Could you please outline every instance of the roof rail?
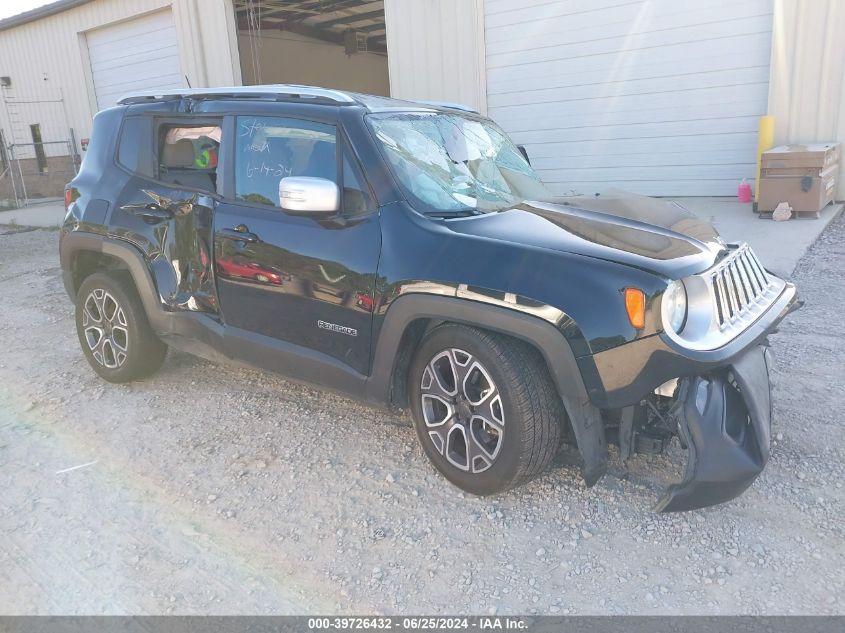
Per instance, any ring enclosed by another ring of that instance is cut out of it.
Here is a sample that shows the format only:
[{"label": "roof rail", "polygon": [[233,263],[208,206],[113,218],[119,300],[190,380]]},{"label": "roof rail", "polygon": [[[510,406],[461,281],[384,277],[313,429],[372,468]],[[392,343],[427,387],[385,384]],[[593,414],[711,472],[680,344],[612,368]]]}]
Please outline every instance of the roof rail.
[{"label": "roof rail", "polygon": [[117,104],[129,104],[160,100],[171,100],[185,98],[197,98],[202,99],[223,98],[258,99],[263,98],[286,99],[309,99],[329,101],[340,104],[351,104],[356,102],[352,97],[341,91],[310,86],[279,84],[268,85],[203,88],[186,88],[162,90],[151,90],[129,93],[118,100]]},{"label": "roof rail", "polygon": [[442,101],[424,100],[418,100],[417,103],[443,108],[458,110],[476,114],[481,114],[476,110],[466,105],[459,103]]}]

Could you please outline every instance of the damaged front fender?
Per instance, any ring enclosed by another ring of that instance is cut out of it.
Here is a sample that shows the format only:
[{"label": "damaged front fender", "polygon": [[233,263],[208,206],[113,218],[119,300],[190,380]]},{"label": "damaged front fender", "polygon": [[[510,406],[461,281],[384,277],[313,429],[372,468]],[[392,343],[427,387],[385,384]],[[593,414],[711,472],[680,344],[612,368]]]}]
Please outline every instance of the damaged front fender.
[{"label": "damaged front fender", "polygon": [[683,482],[670,486],[655,508],[659,512],[687,511],[725,502],[737,497],[753,483],[768,461],[771,431],[771,397],[768,372],[767,347],[758,345],[745,352],[728,368],[715,373],[683,380],[678,388],[676,416],[681,437],[689,450]]}]

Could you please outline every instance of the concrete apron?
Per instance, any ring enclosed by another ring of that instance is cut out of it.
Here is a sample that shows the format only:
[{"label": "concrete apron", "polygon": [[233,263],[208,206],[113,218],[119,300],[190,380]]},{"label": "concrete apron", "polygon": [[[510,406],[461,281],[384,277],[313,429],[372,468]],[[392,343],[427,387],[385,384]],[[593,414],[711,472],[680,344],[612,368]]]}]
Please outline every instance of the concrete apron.
[{"label": "concrete apron", "polygon": [[60,199],[36,203],[24,208],[5,211],[0,211],[0,225],[16,225],[23,227],[56,228],[63,223],[65,215],[64,201]]},{"label": "concrete apron", "polygon": [[712,223],[727,242],[748,242],[765,267],[781,277],[789,278],[799,261],[827,226],[843,212],[843,203],[831,204],[821,211],[820,219],[796,219],[780,222],[769,219],[761,219],[753,212],[751,203],[740,203],[734,198],[680,198],[676,200],[701,218]]}]

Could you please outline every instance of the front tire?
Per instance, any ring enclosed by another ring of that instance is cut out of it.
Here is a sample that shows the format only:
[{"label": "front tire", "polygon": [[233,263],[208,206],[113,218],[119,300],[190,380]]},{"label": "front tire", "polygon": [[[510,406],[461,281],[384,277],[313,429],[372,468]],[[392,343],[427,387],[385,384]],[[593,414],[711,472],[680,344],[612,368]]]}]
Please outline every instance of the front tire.
[{"label": "front tire", "polygon": [[545,471],[560,447],[565,413],[542,356],[536,349],[520,341],[464,325],[448,324],[433,329],[423,340],[410,369],[410,401],[417,435],[429,460],[453,484],[475,495],[494,494],[525,483]]},{"label": "front tire", "polygon": [[155,334],[148,321],[139,297],[131,283],[104,273],[95,273],[84,280],[77,294],[75,317],[79,341],[88,362],[101,377],[110,382],[122,383],[145,377],[155,372],[161,365],[166,355],[167,347]]}]

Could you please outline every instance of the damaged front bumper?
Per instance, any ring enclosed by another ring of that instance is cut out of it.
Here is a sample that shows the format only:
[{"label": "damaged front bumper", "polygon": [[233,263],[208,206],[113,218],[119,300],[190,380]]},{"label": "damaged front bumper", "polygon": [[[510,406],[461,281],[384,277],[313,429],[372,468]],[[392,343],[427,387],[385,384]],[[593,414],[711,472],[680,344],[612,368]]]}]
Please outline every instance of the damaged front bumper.
[{"label": "damaged front bumper", "polygon": [[660,453],[671,435],[678,435],[689,454],[683,480],[669,487],[654,509],[663,512],[687,511],[725,502],[738,496],[753,483],[768,461],[771,430],[771,404],[767,337],[787,315],[802,305],[792,284],[785,282],[783,291],[762,316],[728,344],[714,350],[689,350],[663,334],[650,336],[591,356],[580,357],[578,361],[592,404],[605,413],[610,429],[618,425],[620,455],[624,462],[635,452]]},{"label": "damaged front bumper", "polygon": [[732,361],[730,366],[718,372],[684,379],[679,383],[674,414],[678,422],[679,435],[689,451],[683,482],[670,486],[655,508],[659,512],[687,511],[725,502],[737,497],[749,487],[761,472],[768,461],[771,432],[771,397],[768,370],[769,360],[768,347],[757,344]]}]

